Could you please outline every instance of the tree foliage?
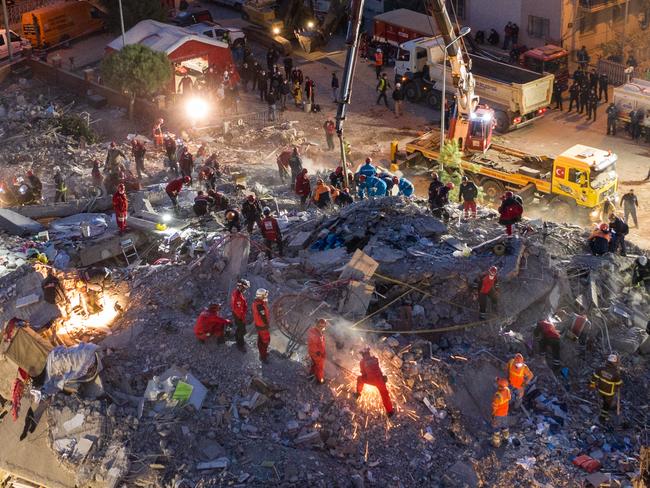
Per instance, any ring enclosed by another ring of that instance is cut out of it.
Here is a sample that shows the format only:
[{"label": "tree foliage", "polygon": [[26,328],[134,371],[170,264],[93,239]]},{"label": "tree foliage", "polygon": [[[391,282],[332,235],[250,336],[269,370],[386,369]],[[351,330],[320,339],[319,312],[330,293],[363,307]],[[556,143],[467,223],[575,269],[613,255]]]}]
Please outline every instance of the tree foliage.
[{"label": "tree foliage", "polygon": [[445,140],[440,154],[439,161],[442,167],[451,170],[455,170],[461,171],[460,162],[461,164],[461,151],[457,140]]},{"label": "tree foliage", "polygon": [[[164,21],[167,17],[167,13],[160,0],[122,0],[125,29],[129,29],[142,20],[149,19],[160,21]],[[108,11],[107,26],[109,30],[117,33],[121,31],[119,4],[119,0],[102,0]]]},{"label": "tree foliage", "polygon": [[171,63],[165,54],[156,52],[146,46],[136,44],[125,46],[122,50],[113,53],[104,58],[101,65],[101,71],[102,77],[106,84],[118,90],[128,92],[132,97],[139,96],[147,97],[159,92],[170,80],[172,73]]}]

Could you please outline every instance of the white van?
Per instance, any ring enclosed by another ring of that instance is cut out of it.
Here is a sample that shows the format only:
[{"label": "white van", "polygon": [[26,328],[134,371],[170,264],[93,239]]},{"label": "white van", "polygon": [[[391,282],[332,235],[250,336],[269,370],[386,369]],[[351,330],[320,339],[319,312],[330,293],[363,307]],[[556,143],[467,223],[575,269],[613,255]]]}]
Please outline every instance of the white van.
[{"label": "white van", "polygon": [[[22,38],[13,31],[9,31],[12,45],[12,53],[14,56],[18,55],[22,55],[23,51],[25,51],[31,47],[31,44],[26,40]],[[6,59],[9,55],[7,39],[6,32],[3,28],[0,31],[0,60]]]}]

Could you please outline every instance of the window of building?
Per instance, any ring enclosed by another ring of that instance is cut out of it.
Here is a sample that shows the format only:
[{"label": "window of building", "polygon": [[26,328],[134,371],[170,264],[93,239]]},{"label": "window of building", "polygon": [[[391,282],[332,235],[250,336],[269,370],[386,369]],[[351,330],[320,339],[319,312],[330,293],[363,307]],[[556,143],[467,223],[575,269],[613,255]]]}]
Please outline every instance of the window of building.
[{"label": "window of building", "polygon": [[585,12],[579,19],[579,30],[581,34],[584,33],[594,32],[596,28],[596,14],[590,13]]},{"label": "window of building", "polygon": [[446,0],[447,5],[447,9],[451,12],[452,21],[453,23],[453,14],[455,13],[456,17],[460,20],[466,19],[466,11],[465,6],[466,0]]},{"label": "window of building", "polygon": [[540,38],[544,39],[549,37],[550,31],[550,20],[547,18],[540,17],[529,15],[528,20],[528,35],[534,38]]}]

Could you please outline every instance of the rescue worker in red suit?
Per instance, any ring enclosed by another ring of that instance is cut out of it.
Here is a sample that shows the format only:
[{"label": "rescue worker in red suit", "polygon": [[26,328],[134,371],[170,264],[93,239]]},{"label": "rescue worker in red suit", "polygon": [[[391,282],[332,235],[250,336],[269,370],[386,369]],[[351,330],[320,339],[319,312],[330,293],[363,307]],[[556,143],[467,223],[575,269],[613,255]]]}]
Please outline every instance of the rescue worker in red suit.
[{"label": "rescue worker in red suit", "polygon": [[91,172],[92,182],[93,186],[97,187],[97,188],[101,189],[103,184],[103,176],[99,166],[99,162],[96,158],[93,162],[93,166]]},{"label": "rescue worker in red suit", "polygon": [[217,343],[222,344],[225,342],[225,337],[224,332],[225,326],[231,323],[231,321],[223,318],[219,314],[221,307],[219,304],[212,304],[207,308],[202,311],[197,320],[194,329],[194,333],[198,340],[203,343],[210,337],[216,337]]},{"label": "rescue worker in red suit", "polygon": [[243,352],[246,352],[244,336],[245,338],[246,331],[246,321],[248,306],[246,298],[244,294],[250,286],[250,281],[243,279],[239,279],[231,295],[231,310],[236,328],[235,336],[238,349]]},{"label": "rescue worker in red suit", "polygon": [[386,386],[386,382],[387,378],[383,374],[377,358],[371,354],[369,347],[361,351],[362,358],[360,362],[360,369],[361,375],[357,377],[356,398],[360,398],[364,385],[368,384],[374,386],[379,390],[386,412],[389,417],[393,417],[394,411],[388,390]]},{"label": "rescue worker in red suit", "polygon": [[489,267],[488,273],[480,277],[478,283],[478,296],[480,319],[482,320],[487,318],[487,310],[488,298],[496,309],[497,302],[497,272],[498,270],[496,266]]},{"label": "rescue worker in red suit", "polygon": [[[534,351],[544,353],[548,362],[551,364],[551,368],[555,374],[559,374],[561,367],[560,342],[561,336],[553,323],[547,320],[539,320],[533,332],[534,342]],[[582,318],[586,321],[586,316]]]},{"label": "rescue worker in red suit", "polygon": [[258,346],[259,357],[262,362],[266,364],[268,363],[268,349],[270,342],[270,334],[269,330],[270,322],[270,315],[268,305],[268,291],[261,288],[256,291],[255,301],[253,301],[252,308],[254,322],[258,336],[257,346]]},{"label": "rescue worker in red suit", "polygon": [[277,244],[279,256],[283,255],[282,235],[276,218],[271,216],[271,211],[269,207],[264,207],[263,212],[264,217],[261,222],[261,231],[265,241],[266,253],[268,259],[272,259],[272,248],[273,242]]},{"label": "rescue worker in red suit", "polygon": [[167,184],[165,189],[167,194],[171,200],[175,211],[179,210],[178,209],[178,195],[182,189],[183,185],[189,185],[191,181],[190,177],[184,176],[171,181]]},{"label": "rescue worker in red suit", "polygon": [[325,337],[324,332],[328,324],[326,319],[321,318],[308,331],[308,336],[307,340],[308,344],[308,353],[312,362],[310,373],[314,375],[315,382],[320,385],[324,383],[324,369],[326,357]]},{"label": "rescue worker in red suit", "polygon": [[499,224],[506,226],[506,235],[512,235],[512,226],[521,220],[523,212],[523,203],[520,196],[514,195],[512,191],[508,191],[501,197],[502,203],[498,210],[500,216],[499,220]]},{"label": "rescue worker in red suit", "polygon": [[118,186],[117,192],[113,195],[112,202],[118,228],[120,233],[122,233],[126,230],[127,226],[128,200],[125,191],[125,185],[121,183]]},{"label": "rescue worker in red suit", "polygon": [[194,159],[186,146],[184,146],[178,162],[182,176],[191,177],[193,171],[194,163]]},{"label": "rescue worker in red suit", "polygon": [[307,176],[308,170],[305,168],[303,168],[296,178],[295,185],[295,193],[300,197],[301,205],[303,208],[311,192],[311,189],[309,177]]}]

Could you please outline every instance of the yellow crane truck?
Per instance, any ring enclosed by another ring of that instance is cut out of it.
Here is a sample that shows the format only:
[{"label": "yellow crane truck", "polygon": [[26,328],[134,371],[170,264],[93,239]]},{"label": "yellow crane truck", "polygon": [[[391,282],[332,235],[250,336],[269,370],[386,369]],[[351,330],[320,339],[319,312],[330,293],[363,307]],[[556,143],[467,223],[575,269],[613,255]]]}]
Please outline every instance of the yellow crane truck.
[{"label": "yellow crane truck", "polygon": [[[465,153],[460,160],[463,172],[482,188],[487,198],[494,201],[507,189],[519,194],[525,201],[531,202],[536,199],[547,204],[554,220],[567,221],[574,219],[595,221],[601,218],[602,207],[607,198],[615,204],[618,181],[616,170],[617,155],[610,152],[579,144],[569,148],[554,158],[534,155],[493,143],[485,153]],[[437,162],[439,155],[439,132],[433,130],[406,144],[406,163],[422,158],[429,162]],[[392,145],[392,158],[397,161],[397,142]]]}]

